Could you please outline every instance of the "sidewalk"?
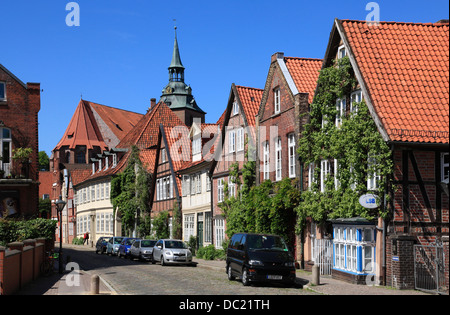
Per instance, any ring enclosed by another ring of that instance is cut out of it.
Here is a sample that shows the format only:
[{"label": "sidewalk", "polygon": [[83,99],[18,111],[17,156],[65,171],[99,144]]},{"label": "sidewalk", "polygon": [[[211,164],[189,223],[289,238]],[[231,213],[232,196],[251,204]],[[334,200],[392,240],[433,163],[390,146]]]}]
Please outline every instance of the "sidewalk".
[{"label": "sidewalk", "polygon": [[[309,290],[326,295],[430,295],[424,292],[413,290],[398,290],[381,286],[376,286],[356,285],[333,279],[329,276],[321,276],[319,285],[311,285],[312,273],[301,270],[297,270],[297,282],[302,285],[304,290]],[[41,277],[26,286],[19,292],[15,295],[90,295],[91,287],[91,277],[95,275],[82,270],[79,273],[79,283],[74,283],[75,278],[73,273],[66,272],[62,275],[58,274],[57,272],[49,277]],[[225,274],[225,261],[210,261],[194,258],[194,262],[200,268],[208,268]],[[100,276],[100,295],[117,295],[117,292],[105,281]],[[68,244],[64,246],[74,246]]]}]

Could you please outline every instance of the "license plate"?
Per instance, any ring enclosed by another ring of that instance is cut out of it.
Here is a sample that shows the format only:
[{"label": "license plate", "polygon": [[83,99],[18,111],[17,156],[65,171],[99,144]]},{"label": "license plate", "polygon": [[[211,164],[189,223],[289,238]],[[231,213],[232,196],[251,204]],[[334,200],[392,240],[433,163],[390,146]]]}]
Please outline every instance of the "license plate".
[{"label": "license plate", "polygon": [[174,259],[174,260],[181,261],[185,261],[186,260],[185,257],[179,257],[175,256]]},{"label": "license plate", "polygon": [[267,275],[267,279],[272,280],[282,280],[282,276],[280,275]]}]

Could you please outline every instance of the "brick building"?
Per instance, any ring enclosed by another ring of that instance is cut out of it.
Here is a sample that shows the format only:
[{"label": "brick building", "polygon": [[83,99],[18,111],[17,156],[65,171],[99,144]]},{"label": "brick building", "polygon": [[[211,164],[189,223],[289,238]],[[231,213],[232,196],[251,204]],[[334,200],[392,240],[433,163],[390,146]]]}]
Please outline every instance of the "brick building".
[{"label": "brick building", "polygon": [[[40,108],[40,83],[24,83],[2,65],[0,64],[0,179],[0,218],[13,217],[29,217],[38,216],[39,173],[38,169],[38,115]],[[31,149],[31,154],[23,159],[14,159],[14,153],[20,149]]]},{"label": "brick building", "polygon": [[[304,123],[308,117],[309,105],[312,101],[322,63],[321,59],[286,57],[280,52],[272,55],[271,61],[261,102],[256,119],[256,124],[259,130],[256,141],[258,162],[256,164],[257,184],[267,180],[277,182],[285,178],[297,179],[302,178],[302,165],[298,160],[297,145]],[[299,239],[294,239],[297,260],[302,260]],[[309,242],[307,242],[304,251],[308,261],[310,254]],[[298,180],[298,188],[303,191],[303,182]],[[293,232],[294,227],[294,223],[289,229]]]},{"label": "brick building", "polygon": [[217,123],[221,129],[221,133],[218,139],[221,143],[221,148],[217,151],[214,159],[211,165],[210,173],[212,176],[212,197],[214,244],[216,247],[221,248],[225,235],[226,222],[219,204],[224,201],[225,195],[225,185],[228,185],[229,196],[236,198],[239,188],[235,182],[235,179],[230,176],[230,168],[237,163],[240,177],[244,163],[250,160],[255,160],[256,135],[257,131],[255,118],[261,101],[263,90],[259,89],[232,84],[226,109]]},{"label": "brick building", "polygon": [[[449,165],[449,93],[449,20],[436,23],[409,23],[381,22],[377,25],[370,25],[365,21],[335,20],[331,32],[323,67],[329,67],[337,59],[348,56],[359,88],[346,97],[341,114],[348,117],[355,97],[360,101],[364,100],[381,136],[391,150],[394,168],[393,185],[384,193],[390,196],[385,205],[379,205],[389,210],[389,215],[372,223],[356,218],[333,221],[334,235],[333,277],[364,284],[368,274],[375,273],[377,282],[400,289],[421,289],[448,293],[448,257],[449,207],[448,187]],[[364,262],[370,260],[375,264],[375,269],[366,270]],[[378,178],[378,183],[387,178]],[[367,190],[371,190],[368,179]]]}]

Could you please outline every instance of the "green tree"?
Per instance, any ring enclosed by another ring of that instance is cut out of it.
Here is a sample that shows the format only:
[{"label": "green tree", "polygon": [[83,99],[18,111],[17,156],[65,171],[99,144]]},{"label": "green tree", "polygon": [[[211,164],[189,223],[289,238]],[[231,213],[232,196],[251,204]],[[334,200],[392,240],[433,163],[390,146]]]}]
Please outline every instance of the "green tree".
[{"label": "green tree", "polygon": [[44,171],[49,171],[49,158],[46,152],[44,151],[39,151],[39,170]]},{"label": "green tree", "polygon": [[154,232],[157,239],[161,239],[168,238],[170,237],[169,220],[169,212],[167,211],[162,211],[157,215],[153,221]]},{"label": "green tree", "polygon": [[151,180],[151,175],[146,172],[139,157],[139,150],[136,146],[132,146],[127,165],[123,172],[114,176],[111,182],[111,202],[113,206],[114,213],[117,211],[122,220],[123,228],[126,234],[130,235],[134,230],[141,231],[149,224],[144,219],[142,223],[144,227],[139,227],[141,223],[140,219],[142,215],[149,214],[149,201],[150,196],[149,191]]}]

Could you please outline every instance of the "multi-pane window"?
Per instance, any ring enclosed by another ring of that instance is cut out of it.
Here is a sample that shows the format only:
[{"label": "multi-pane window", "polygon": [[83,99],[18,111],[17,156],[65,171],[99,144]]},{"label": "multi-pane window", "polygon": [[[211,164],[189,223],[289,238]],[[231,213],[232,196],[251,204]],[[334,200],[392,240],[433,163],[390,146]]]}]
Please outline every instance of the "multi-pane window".
[{"label": "multi-pane window", "polygon": [[217,181],[218,185],[218,202],[223,202],[224,198],[224,180],[223,178],[219,178]]},{"label": "multi-pane window", "polygon": [[335,188],[336,190],[339,189],[340,185],[339,176],[339,167],[340,169],[339,161],[336,159],[334,159],[334,178]]},{"label": "multi-pane window", "polygon": [[228,132],[229,140],[229,153],[231,153],[235,152],[236,148],[236,137],[235,130],[231,130]]},{"label": "multi-pane window", "polygon": [[265,141],[263,145],[263,163],[264,177],[263,175],[264,180],[270,179],[269,178],[269,170],[270,164],[269,166],[270,160],[270,148],[269,141]]},{"label": "multi-pane window", "polygon": [[225,223],[224,218],[220,217],[219,217],[214,220],[215,238],[215,247],[219,249],[223,248],[222,247],[222,244],[225,238]]},{"label": "multi-pane window", "polygon": [[358,90],[351,93],[350,101],[351,99],[350,106],[350,113],[357,113],[358,109],[357,104],[361,102],[362,100],[362,94],[361,90]]},{"label": "multi-pane window", "polygon": [[378,189],[378,182],[381,178],[381,176],[377,173],[376,168],[377,163],[375,158],[369,156],[368,161],[368,169],[367,188],[369,190],[374,190]]},{"label": "multi-pane window", "polygon": [[277,181],[282,179],[282,156],[281,149],[282,151],[281,142],[281,137],[278,137],[276,140],[275,146],[276,160],[276,179]]},{"label": "multi-pane window", "polygon": [[371,273],[375,272],[374,268],[375,252],[375,226],[334,226],[334,235],[333,242],[335,255],[334,256],[334,268],[355,273]]},{"label": "multi-pane window", "polygon": [[229,176],[228,181],[228,188],[229,196],[232,197],[236,197],[236,188],[235,179],[231,176]]},{"label": "multi-pane window", "polygon": [[187,214],[189,215],[184,215],[184,240],[189,242],[190,236],[194,236],[194,225],[195,215],[193,214]]},{"label": "multi-pane window", "polygon": [[288,146],[289,162],[289,176],[290,178],[294,178],[296,176],[295,171],[295,138],[294,134],[289,134],[288,137]]},{"label": "multi-pane window", "polygon": [[274,91],[274,112],[275,114],[280,113],[281,109],[280,102],[280,89],[278,88],[277,87]]},{"label": "multi-pane window", "polygon": [[173,198],[173,183],[172,178],[173,177],[170,176],[158,179],[157,178],[156,185],[156,191],[157,201],[161,200],[165,200]]},{"label": "multi-pane window", "polygon": [[187,196],[189,194],[190,188],[190,176],[188,175],[183,175],[182,188],[182,194],[183,196]]},{"label": "multi-pane window", "polygon": [[321,161],[320,178],[320,190],[321,192],[325,192],[326,185],[326,181],[329,173],[330,173],[330,164],[328,160],[323,160]]},{"label": "multi-pane window", "polygon": [[344,98],[340,99],[338,99],[336,103],[336,114],[335,123],[337,128],[339,128],[341,126],[343,118],[345,114],[346,104],[346,99]]},{"label": "multi-pane window", "polygon": [[202,139],[200,136],[196,136],[198,137],[194,138],[192,148],[192,154],[196,154],[201,153],[201,149]]},{"label": "multi-pane window", "polygon": [[237,147],[237,151],[241,151],[244,150],[244,131],[243,127],[241,127],[236,130],[236,137]]}]

